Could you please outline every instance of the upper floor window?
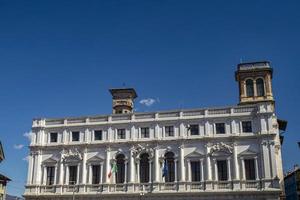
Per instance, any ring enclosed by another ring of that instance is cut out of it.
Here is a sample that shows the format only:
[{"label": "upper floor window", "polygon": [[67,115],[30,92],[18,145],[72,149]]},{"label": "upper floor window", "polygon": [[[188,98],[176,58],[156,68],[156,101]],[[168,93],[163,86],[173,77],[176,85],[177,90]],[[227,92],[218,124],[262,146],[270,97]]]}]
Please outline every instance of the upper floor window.
[{"label": "upper floor window", "polygon": [[77,131],[73,132],[72,133],[72,141],[79,141],[80,137],[80,133]]},{"label": "upper floor window", "polygon": [[192,182],[199,182],[200,180],[200,161],[191,161],[191,166],[192,178]]},{"label": "upper floor window", "polygon": [[199,135],[199,125],[195,124],[194,125],[190,125],[189,130],[190,128],[190,134],[193,135]]},{"label": "upper floor window", "polygon": [[116,175],[115,179],[116,177],[116,183],[124,183],[125,181],[125,156],[122,154],[118,154],[116,157],[116,162],[117,168]]},{"label": "upper floor window", "polygon": [[148,127],[145,127],[141,128],[141,138],[149,138],[149,128]]},{"label": "upper floor window", "polygon": [[246,180],[255,180],[256,176],[255,178],[255,163],[254,159],[246,159],[244,160],[245,168]]},{"label": "upper floor window", "polygon": [[100,165],[92,165],[92,184],[99,184],[100,182]]},{"label": "upper floor window", "polygon": [[216,130],[216,134],[225,134],[225,123],[217,123],[215,124]]},{"label": "upper floor window", "polygon": [[256,80],[256,84],[257,96],[264,96],[265,95],[264,86],[264,80],[261,78],[260,78]]},{"label": "upper floor window", "polygon": [[50,142],[52,143],[56,143],[58,140],[58,133],[54,132],[50,133]]},{"label": "upper floor window", "polygon": [[125,139],[126,134],[125,129],[118,129],[117,132],[117,139]]},{"label": "upper floor window", "polygon": [[54,183],[55,169],[55,167],[54,166],[50,166],[46,168],[47,175],[46,184],[49,185],[53,185]]},{"label": "upper floor window", "polygon": [[69,185],[75,185],[77,182],[77,166],[69,166]]},{"label": "upper floor window", "polygon": [[251,133],[252,131],[252,125],[251,121],[243,121],[242,124],[242,129],[243,133]]},{"label": "upper floor window", "polygon": [[94,133],[94,139],[95,141],[100,140],[102,140],[102,130],[95,130]]},{"label": "upper floor window", "polygon": [[171,137],[169,136],[174,136],[174,127],[172,126],[165,126],[165,135]]},{"label": "upper floor window", "polygon": [[253,97],[254,96],[254,92],[253,81],[252,79],[248,79],[246,82],[246,91],[247,97]]},{"label": "upper floor window", "polygon": [[218,176],[218,180],[223,181],[227,181],[228,179],[227,168],[227,164],[226,160],[218,160],[217,162]]}]

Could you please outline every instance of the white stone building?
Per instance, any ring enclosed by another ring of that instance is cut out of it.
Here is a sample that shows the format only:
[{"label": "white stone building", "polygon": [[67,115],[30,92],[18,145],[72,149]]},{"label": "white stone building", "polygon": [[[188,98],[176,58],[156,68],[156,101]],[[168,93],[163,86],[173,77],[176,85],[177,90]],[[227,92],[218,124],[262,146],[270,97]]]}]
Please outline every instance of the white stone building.
[{"label": "white stone building", "polygon": [[[140,113],[133,112],[133,100],[137,96],[133,88],[120,89],[112,89],[113,101],[113,114],[104,116],[91,116],[71,118],[49,119],[37,119],[33,120],[29,159],[28,178],[24,196],[29,200],[44,199],[110,199],[189,199],[278,199],[282,191],[281,186],[283,179],[278,120],[275,114],[271,83],[272,75],[272,69],[267,61],[239,64],[235,79],[239,82],[240,100],[239,105],[220,108],[211,108]],[[115,165],[118,170],[109,177],[110,172]]]}]

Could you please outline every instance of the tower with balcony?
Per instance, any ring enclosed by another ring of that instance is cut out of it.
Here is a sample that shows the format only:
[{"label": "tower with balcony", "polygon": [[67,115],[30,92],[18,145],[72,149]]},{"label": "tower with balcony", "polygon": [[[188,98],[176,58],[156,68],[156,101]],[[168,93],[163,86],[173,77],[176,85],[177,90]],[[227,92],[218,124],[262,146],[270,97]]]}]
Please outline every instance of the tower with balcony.
[{"label": "tower with balcony", "polygon": [[132,88],[114,88],[109,90],[113,98],[113,106],[112,104],[113,110],[113,114],[122,114],[131,113],[133,112],[134,104],[134,100],[137,96],[136,91]]}]

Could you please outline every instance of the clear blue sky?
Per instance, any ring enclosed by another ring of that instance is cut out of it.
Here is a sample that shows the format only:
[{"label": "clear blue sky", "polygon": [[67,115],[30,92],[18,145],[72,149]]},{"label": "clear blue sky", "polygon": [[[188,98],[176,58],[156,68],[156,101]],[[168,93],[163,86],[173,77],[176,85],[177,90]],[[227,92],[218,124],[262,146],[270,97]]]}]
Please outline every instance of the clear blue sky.
[{"label": "clear blue sky", "polygon": [[182,108],[191,108],[234,105],[238,103],[238,88],[234,78],[234,72],[239,62],[266,60],[271,61],[274,69],[273,87],[276,100],[276,106],[278,117],[289,121],[283,148],[283,157],[285,170],[300,162],[299,150],[295,141],[300,141],[299,115],[300,89],[299,79],[300,71],[300,1],[162,1],[158,0],[146,1],[134,0],[106,1],[71,1],[45,0],[27,1],[0,0],[0,137],[5,149],[6,159],[0,166],[0,171],[14,180],[9,184],[8,193],[22,195],[27,173],[27,162],[23,160],[28,153],[28,140],[22,135],[30,130],[32,118],[39,117],[58,117],[103,114],[111,114],[111,98],[107,88],[125,85],[135,87],[139,96],[138,101],[145,98],[152,98],[157,101],[150,107],[137,103],[137,111],[164,110]]}]

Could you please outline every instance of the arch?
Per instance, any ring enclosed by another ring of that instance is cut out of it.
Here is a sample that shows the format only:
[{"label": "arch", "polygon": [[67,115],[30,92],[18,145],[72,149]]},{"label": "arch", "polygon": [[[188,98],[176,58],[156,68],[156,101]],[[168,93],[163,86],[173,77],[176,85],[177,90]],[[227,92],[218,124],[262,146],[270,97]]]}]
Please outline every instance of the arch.
[{"label": "arch", "polygon": [[254,87],[253,80],[251,79],[247,79],[246,82],[246,93],[247,97],[253,97],[254,95]]},{"label": "arch", "polygon": [[174,164],[175,159],[174,158],[175,154],[172,152],[167,152],[165,155],[165,163],[167,166],[167,170],[165,176],[165,182],[174,182],[175,180],[175,162]]},{"label": "arch", "polygon": [[125,181],[125,155],[123,154],[118,154],[116,157],[117,172],[116,173],[116,181],[117,185],[119,183],[124,183]]},{"label": "arch", "polygon": [[149,154],[147,153],[142,153],[140,156],[140,182],[143,183],[148,183],[149,181]]},{"label": "arch", "polygon": [[256,78],[256,86],[257,96],[264,96],[265,95],[264,84],[264,80],[262,78],[258,78],[257,80]]}]

